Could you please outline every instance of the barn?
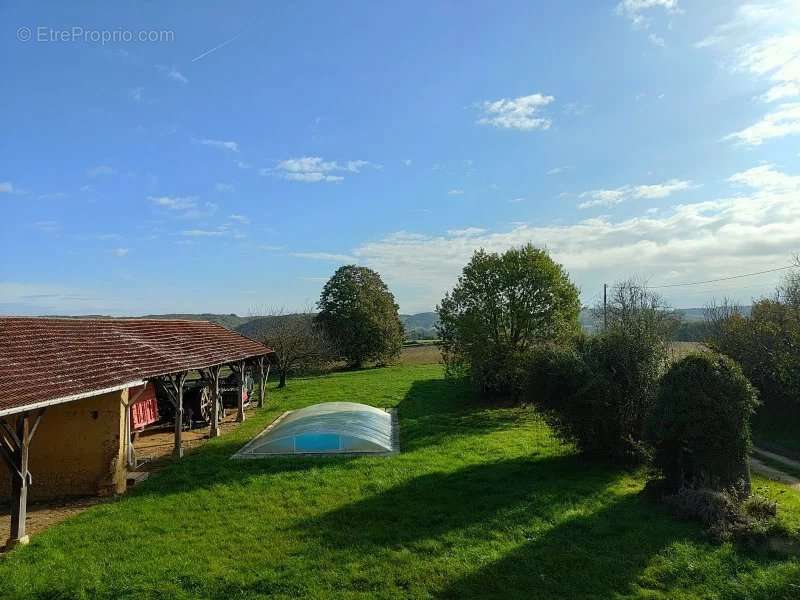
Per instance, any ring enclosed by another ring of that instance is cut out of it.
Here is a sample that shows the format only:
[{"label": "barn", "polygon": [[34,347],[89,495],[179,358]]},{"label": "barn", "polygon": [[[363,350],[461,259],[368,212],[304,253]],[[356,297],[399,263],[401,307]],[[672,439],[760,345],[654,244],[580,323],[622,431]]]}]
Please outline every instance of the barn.
[{"label": "barn", "polygon": [[245,420],[245,374],[254,373],[259,384],[258,404],[262,404],[272,349],[216,324],[202,321],[143,319],[0,317],[0,453],[7,469],[0,469],[0,489],[8,490],[6,497],[11,503],[11,531],[7,546],[28,542],[25,527],[27,500],[124,493],[133,449],[132,431],[136,424],[150,421],[156,389],[169,400],[174,426],[174,456],[183,457],[182,433],[185,421],[185,394],[188,380],[202,382],[211,402],[208,423],[210,437],[219,435],[220,377],[223,370],[234,373],[240,386],[237,405],[237,420]]}]

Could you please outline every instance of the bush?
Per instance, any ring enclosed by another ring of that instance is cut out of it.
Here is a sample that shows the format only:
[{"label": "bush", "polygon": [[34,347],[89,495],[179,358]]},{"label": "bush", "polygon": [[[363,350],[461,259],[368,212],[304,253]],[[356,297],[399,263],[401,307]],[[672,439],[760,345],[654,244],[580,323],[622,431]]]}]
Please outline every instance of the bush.
[{"label": "bush", "polygon": [[573,442],[584,455],[611,460],[620,463],[636,463],[646,459],[648,452],[643,440],[647,415],[654,403],[658,380],[664,361],[661,347],[650,338],[631,335],[622,330],[612,330],[590,338],[581,338],[574,348],[543,347],[536,350],[530,357],[525,397],[541,410],[560,438]]},{"label": "bush", "polygon": [[765,537],[777,532],[777,503],[757,494],[750,494],[741,483],[723,490],[704,488],[685,487],[663,499],[679,518],[695,520],[700,522],[714,541],[721,542],[732,539],[749,540]]},{"label": "bush", "polygon": [[520,248],[513,248],[501,254],[477,251],[464,269],[455,288],[444,297],[437,309],[440,320],[438,327],[442,343],[442,351],[448,376],[469,376],[481,393],[505,395],[519,393],[525,378],[528,353],[539,343],[567,339],[580,331],[578,317],[580,306],[578,291],[561,265],[553,261],[546,251],[527,245]]},{"label": "bush", "polygon": [[647,436],[654,449],[654,465],[664,477],[667,490],[674,492],[684,488],[708,488],[719,491],[743,484],[749,490],[750,479],[747,459],[751,448],[750,419],[758,404],[757,393],[734,361],[721,355],[705,353],[689,356],[674,364],[663,378],[655,406],[648,420]]}]

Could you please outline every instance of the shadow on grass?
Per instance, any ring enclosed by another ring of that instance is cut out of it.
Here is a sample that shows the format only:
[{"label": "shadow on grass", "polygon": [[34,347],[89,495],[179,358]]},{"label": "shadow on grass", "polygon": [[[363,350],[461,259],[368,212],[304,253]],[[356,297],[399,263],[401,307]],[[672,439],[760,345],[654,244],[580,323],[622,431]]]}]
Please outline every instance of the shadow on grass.
[{"label": "shadow on grass", "polygon": [[519,412],[497,409],[510,407],[506,404],[498,405],[477,397],[469,382],[464,380],[434,379],[415,381],[398,406],[398,414],[400,421],[401,446],[403,451],[411,451],[427,446],[439,444],[452,436],[467,436],[486,433],[511,427],[519,417]]},{"label": "shadow on grass", "polygon": [[369,550],[375,547],[397,548],[413,546],[418,541],[438,537],[452,530],[476,527],[488,536],[497,525],[505,527],[535,518],[545,518],[557,511],[601,492],[619,475],[614,470],[584,465],[575,455],[539,459],[529,457],[479,464],[452,472],[427,474],[305,522],[297,527],[297,534],[323,541],[326,547]]},{"label": "shadow on grass", "polygon": [[687,525],[673,522],[647,504],[637,494],[623,497],[598,511],[571,519],[545,532],[541,537],[533,536],[531,540],[503,557],[454,582],[437,595],[441,598],[607,598],[631,592],[640,575],[654,556],[673,543],[696,536],[696,531]]}]

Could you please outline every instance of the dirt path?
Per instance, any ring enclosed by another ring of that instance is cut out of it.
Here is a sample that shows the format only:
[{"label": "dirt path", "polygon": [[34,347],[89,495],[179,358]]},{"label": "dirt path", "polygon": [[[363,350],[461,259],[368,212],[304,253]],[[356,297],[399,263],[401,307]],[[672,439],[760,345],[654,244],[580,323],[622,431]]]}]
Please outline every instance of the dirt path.
[{"label": "dirt path", "polygon": [[800,479],[777,468],[767,464],[760,459],[768,459],[775,463],[783,464],[791,468],[800,473],[800,462],[788,458],[774,453],[757,448],[754,448],[753,455],[750,459],[751,468],[754,472],[776,481],[786,484],[793,489],[800,492]]}]

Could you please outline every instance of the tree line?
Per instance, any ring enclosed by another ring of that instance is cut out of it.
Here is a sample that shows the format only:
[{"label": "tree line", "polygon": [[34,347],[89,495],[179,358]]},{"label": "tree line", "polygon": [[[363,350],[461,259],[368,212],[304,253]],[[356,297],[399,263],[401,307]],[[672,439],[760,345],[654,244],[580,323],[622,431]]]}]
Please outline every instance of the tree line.
[{"label": "tree line", "polygon": [[749,317],[729,304],[707,312],[708,349],[673,362],[667,345],[680,321],[658,295],[633,279],[616,284],[606,306],[596,308],[596,318],[605,326],[593,336],[582,331],[579,324],[579,293],[566,271],[544,251],[529,245],[499,253],[476,251],[452,289],[438,305],[443,356],[448,377],[470,377],[477,392],[491,400],[507,396],[536,407],[559,436],[588,458],[628,465],[649,465],[648,492],[683,516],[700,519],[717,539],[754,535],[776,527],[775,505],[751,491],[748,457],[752,446],[751,419],[761,403],[783,413],[798,410],[800,399],[800,277],[796,271],[788,276],[775,297],[756,302]]}]

